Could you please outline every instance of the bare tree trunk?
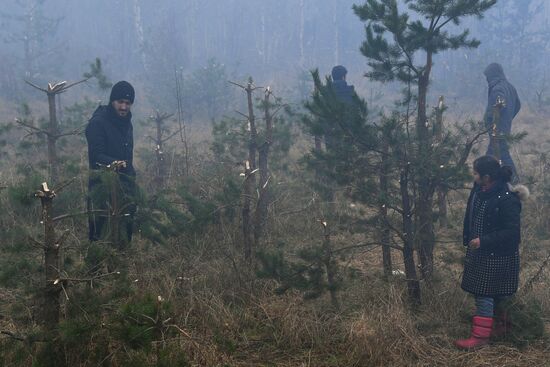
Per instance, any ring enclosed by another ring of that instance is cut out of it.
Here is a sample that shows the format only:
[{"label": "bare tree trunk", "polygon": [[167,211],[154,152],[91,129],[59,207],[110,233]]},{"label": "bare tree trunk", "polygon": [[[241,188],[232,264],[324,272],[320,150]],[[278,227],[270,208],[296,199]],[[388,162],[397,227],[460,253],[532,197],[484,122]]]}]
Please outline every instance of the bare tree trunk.
[{"label": "bare tree trunk", "polygon": [[140,0],[134,0],[134,22],[138,44],[141,56],[142,62],[143,67],[146,72],[149,70],[149,66],[147,58],[146,47],[143,29],[141,11]]},{"label": "bare tree trunk", "polygon": [[251,207],[253,199],[255,186],[257,140],[257,132],[254,113],[253,102],[253,92],[254,88],[252,78],[250,78],[246,88],[248,109],[248,129],[249,133],[248,154],[248,159],[245,163],[245,177],[243,199],[243,204],[242,215],[243,219],[244,255],[246,260],[251,261],[253,254],[253,222],[251,216]]},{"label": "bare tree trunk", "polygon": [[390,166],[388,162],[387,156],[389,152],[389,147],[384,137],[381,138],[384,139],[383,144],[382,151],[384,155],[382,159],[379,176],[380,194],[382,199],[379,205],[379,213],[380,219],[379,223],[380,229],[380,239],[382,246],[382,254],[384,275],[388,277],[392,275],[392,262],[390,242],[391,238],[390,229],[388,225],[387,208],[386,201],[389,196],[388,191],[388,181]]},{"label": "bare tree trunk", "polygon": [[328,288],[330,295],[332,304],[335,309],[339,309],[339,303],[337,295],[337,291],[336,272],[337,272],[335,260],[333,256],[332,249],[330,234],[330,231],[327,223],[323,221],[322,223],[324,231],[323,252],[323,261],[327,274],[327,282]]},{"label": "bare tree trunk", "polygon": [[30,41],[28,38],[25,38],[23,42],[24,42],[24,54],[25,62],[24,60],[25,66],[25,77],[29,78],[32,77],[33,73],[33,63],[31,50]]},{"label": "bare tree trunk", "polygon": [[272,143],[273,127],[273,116],[271,113],[271,103],[270,98],[272,93],[270,88],[268,87],[265,92],[264,101],[266,129],[265,134],[265,140],[259,149],[258,163],[259,173],[259,182],[258,187],[259,195],[255,215],[254,238],[256,247],[260,246],[260,241],[263,234],[264,227],[268,216],[268,208],[270,197],[269,181],[270,175],[268,164],[269,151]]},{"label": "bare tree trunk", "polygon": [[333,16],[334,38],[334,65],[339,65],[340,61],[340,56],[339,52],[340,47],[339,36],[338,10],[339,6],[339,0],[334,0],[333,5]]},{"label": "bare tree trunk", "polygon": [[426,110],[426,101],[430,75],[432,64],[432,53],[428,51],[427,58],[426,67],[419,78],[418,85],[418,118],[416,124],[416,128],[418,148],[418,189],[419,191],[416,204],[417,218],[417,235],[422,275],[429,282],[433,273],[433,253],[435,242],[435,236],[433,228],[433,198],[435,190],[430,171],[431,167],[430,163],[433,151],[432,146],[433,139],[428,126]]},{"label": "bare tree trunk", "polygon": [[403,227],[403,240],[404,244],[403,249],[403,256],[405,268],[405,274],[407,282],[408,293],[412,306],[421,304],[421,292],[419,283],[416,272],[416,266],[414,256],[413,225],[411,205],[408,184],[409,186],[409,178],[408,167],[405,167],[402,171],[400,177],[400,188],[402,203],[403,215],[402,213]]},{"label": "bare tree trunk", "polygon": [[176,69],[175,72],[176,86],[177,108],[177,116],[179,128],[181,142],[183,143],[185,164],[185,175],[188,176],[189,174],[189,152],[187,135],[186,124],[184,118],[183,109],[182,94],[181,90],[183,82],[183,78]]},{"label": "bare tree trunk", "polygon": [[493,146],[493,153],[495,157],[502,164],[501,157],[500,143],[504,138],[500,131],[500,122],[501,110],[505,105],[505,101],[499,97],[493,107],[493,121],[492,130],[490,135],[490,139]]},{"label": "bare tree trunk", "polygon": [[47,330],[51,331],[57,329],[59,323],[60,307],[60,297],[61,289],[60,276],[61,266],[59,254],[59,245],[56,240],[55,228],[52,216],[53,212],[53,200],[56,194],[49,189],[47,183],[43,183],[40,189],[35,195],[40,198],[42,207],[42,222],[44,226],[44,266],[45,270],[43,307],[42,308],[42,322]]},{"label": "bare tree trunk", "polygon": [[191,0],[191,13],[189,17],[190,21],[190,57],[189,55],[190,63],[190,68],[195,68],[195,61],[197,57],[196,44],[196,36],[197,18],[197,9],[196,0]]},{"label": "bare tree trunk", "polygon": [[[444,185],[440,184],[437,189],[437,200],[438,208],[439,224],[442,229],[448,227],[447,204],[447,197],[448,191]],[[443,114],[445,109],[444,102],[444,97],[440,95],[438,105],[436,109],[436,119],[434,129],[434,133],[436,141],[440,144],[444,143],[443,142],[444,129],[443,122]]]},{"label": "bare tree trunk", "polygon": [[47,92],[48,99],[49,111],[49,121],[47,138],[48,154],[49,176],[51,182],[57,183],[58,177],[58,162],[56,144],[59,132],[58,131],[58,126],[56,114],[56,92]]},{"label": "bare tree trunk", "polygon": [[305,24],[304,17],[305,6],[304,1],[306,0],[300,0],[300,29],[299,33],[300,51],[300,68],[303,69],[305,68],[305,54],[304,35],[304,28]]},{"label": "bare tree trunk", "polygon": [[154,117],[153,115],[151,119],[154,121],[156,129],[156,136],[154,139],[155,147],[156,165],[154,181],[156,185],[156,190],[162,190],[166,182],[166,165],[164,147],[165,141],[175,135],[173,134],[167,138],[164,137],[165,127],[165,121],[173,115],[156,111]]},{"label": "bare tree trunk", "polygon": [[29,4],[27,9],[25,11],[25,33],[23,37],[24,52],[25,76],[29,78],[33,77],[35,70],[34,71],[35,57],[35,53],[33,49],[35,38],[33,28],[35,28],[34,24],[36,19],[36,8],[37,6],[34,1]]},{"label": "bare tree trunk", "polygon": [[120,206],[119,189],[119,184],[120,186],[118,175],[115,170],[112,172],[110,172],[110,197],[109,220],[110,240],[113,245],[114,246],[119,249],[123,247],[120,230],[121,214]]},{"label": "bare tree trunk", "polygon": [[267,47],[266,26],[265,6],[265,4],[262,8],[262,9],[260,17],[261,33],[261,38],[260,42],[261,42],[260,50],[262,58],[262,65],[265,69],[267,62]]},{"label": "bare tree trunk", "polygon": [[163,143],[163,119],[159,115],[155,118],[156,126],[156,130],[157,142],[155,151],[156,155],[157,164],[157,168],[156,172],[157,174],[156,180],[160,189],[164,186],[165,172],[165,165]]}]

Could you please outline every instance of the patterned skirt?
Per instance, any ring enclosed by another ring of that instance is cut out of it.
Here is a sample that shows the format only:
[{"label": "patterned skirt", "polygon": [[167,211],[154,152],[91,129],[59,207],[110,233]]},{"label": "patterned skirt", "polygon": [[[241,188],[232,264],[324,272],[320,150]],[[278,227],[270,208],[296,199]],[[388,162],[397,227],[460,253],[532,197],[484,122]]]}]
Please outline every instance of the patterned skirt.
[{"label": "patterned skirt", "polygon": [[473,250],[468,247],[464,262],[464,271],[461,286],[463,290],[478,296],[506,296],[514,294],[517,290],[519,281],[519,276],[520,260],[519,253],[507,256],[494,256],[479,250]]}]

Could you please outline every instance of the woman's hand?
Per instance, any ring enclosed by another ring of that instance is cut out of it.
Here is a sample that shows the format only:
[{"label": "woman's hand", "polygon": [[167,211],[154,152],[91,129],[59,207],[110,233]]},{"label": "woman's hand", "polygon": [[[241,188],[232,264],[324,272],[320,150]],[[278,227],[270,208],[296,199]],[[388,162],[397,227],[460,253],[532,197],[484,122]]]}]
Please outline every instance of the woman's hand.
[{"label": "woman's hand", "polygon": [[474,238],[476,239],[472,239],[469,243],[469,247],[472,249],[478,249],[480,246],[480,238]]}]

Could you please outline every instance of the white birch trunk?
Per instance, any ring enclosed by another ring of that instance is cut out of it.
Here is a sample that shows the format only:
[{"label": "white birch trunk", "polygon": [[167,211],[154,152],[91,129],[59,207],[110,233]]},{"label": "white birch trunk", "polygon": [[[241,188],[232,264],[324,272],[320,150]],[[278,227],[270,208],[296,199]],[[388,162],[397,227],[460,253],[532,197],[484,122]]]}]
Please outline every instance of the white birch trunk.
[{"label": "white birch trunk", "polygon": [[142,22],[141,13],[141,8],[139,0],[134,0],[134,22],[138,44],[142,61],[143,68],[147,72],[149,69],[148,61],[145,46],[145,41]]}]

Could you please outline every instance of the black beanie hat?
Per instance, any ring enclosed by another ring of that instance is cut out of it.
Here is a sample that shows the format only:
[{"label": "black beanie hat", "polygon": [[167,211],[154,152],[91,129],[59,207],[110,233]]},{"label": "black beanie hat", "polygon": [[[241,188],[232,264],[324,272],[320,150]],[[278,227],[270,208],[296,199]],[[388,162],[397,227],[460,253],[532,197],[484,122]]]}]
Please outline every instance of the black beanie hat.
[{"label": "black beanie hat", "polygon": [[109,100],[110,103],[117,100],[125,99],[129,100],[132,104],[134,103],[135,93],[134,89],[132,85],[126,81],[118,81],[112,88]]},{"label": "black beanie hat", "polygon": [[347,69],[343,66],[342,65],[338,65],[334,67],[333,68],[331,73],[332,75],[332,79],[335,80],[342,80],[347,73]]}]

